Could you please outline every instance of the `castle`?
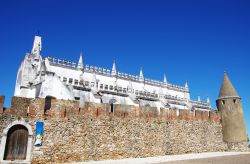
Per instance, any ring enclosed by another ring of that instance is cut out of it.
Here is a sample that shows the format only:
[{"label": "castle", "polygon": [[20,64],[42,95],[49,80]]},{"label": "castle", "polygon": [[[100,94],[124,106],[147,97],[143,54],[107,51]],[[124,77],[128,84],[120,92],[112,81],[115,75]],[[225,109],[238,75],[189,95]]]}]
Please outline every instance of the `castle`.
[{"label": "castle", "polygon": [[190,92],[187,83],[182,87],[168,83],[165,75],[163,82],[147,79],[143,75],[141,68],[139,77],[118,72],[114,63],[111,72],[107,69],[84,65],[81,53],[79,63],[48,57],[43,59],[41,55],[41,37],[36,35],[31,53],[27,53],[18,70],[15,91],[10,108],[3,110],[4,96],[0,96],[0,136],[1,140],[0,151],[0,163],[53,163],[111,159],[116,159],[136,157],[146,157],[173,154],[220,151],[248,151],[246,131],[242,108],[241,99],[234,88],[226,73],[225,73],[216,103],[218,110],[211,109],[209,98],[206,103],[199,101],[190,100]]}]

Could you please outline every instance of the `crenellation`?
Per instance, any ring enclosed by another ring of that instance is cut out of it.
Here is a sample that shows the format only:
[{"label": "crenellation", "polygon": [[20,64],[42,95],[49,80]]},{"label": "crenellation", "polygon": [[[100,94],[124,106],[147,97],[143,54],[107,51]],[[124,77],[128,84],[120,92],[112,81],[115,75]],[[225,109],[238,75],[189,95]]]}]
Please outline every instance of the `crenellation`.
[{"label": "crenellation", "polygon": [[[104,148],[111,144],[117,145],[114,148],[115,152],[119,152],[125,149],[124,153],[120,154],[120,158],[134,157],[135,151],[131,150],[137,147],[143,150],[135,153],[142,157],[169,154],[176,154],[190,152],[219,151],[224,151],[228,149],[222,139],[222,129],[220,119],[220,113],[216,111],[180,110],[182,109],[164,108],[159,109],[151,107],[139,107],[127,105],[113,104],[113,112],[110,111],[111,104],[86,102],[83,108],[79,108],[79,101],[51,99],[51,106],[46,110],[46,99],[41,98],[35,99],[30,99],[19,97],[13,97],[12,102],[13,104],[9,110],[10,114],[0,114],[0,122],[2,118],[5,123],[0,125],[0,129],[8,123],[10,119],[10,115],[12,115],[12,120],[19,118],[24,118],[29,121],[35,131],[35,121],[41,120],[45,123],[43,145],[40,150],[41,154],[37,156],[35,150],[32,160],[34,162],[47,163],[48,156],[50,156],[50,161],[59,162],[69,162],[70,160],[79,161],[86,160],[117,159],[117,157],[109,154],[103,155]],[[94,151],[90,157],[87,152],[78,150],[87,150],[96,146],[100,149],[91,149]],[[80,153],[77,158],[69,151],[74,147],[75,153]],[[26,111],[29,106],[29,114],[24,116],[22,111]],[[17,105],[20,111],[16,112]],[[158,146],[155,141],[160,142]],[[108,143],[107,139],[112,139]],[[130,144],[126,144],[129,140]],[[85,142],[89,142],[86,146]],[[185,145],[181,144],[185,141]],[[64,158],[65,154],[68,158]],[[63,148],[64,151],[59,151]],[[113,138],[115,135],[116,139]]]},{"label": "crenellation", "polygon": [[[171,109],[162,108],[159,110],[154,107],[137,107],[129,105],[113,104],[114,110],[112,113],[110,109],[111,104],[102,104],[96,103],[86,102],[84,108],[79,108],[79,101],[76,101],[52,99],[51,100],[50,108],[48,109],[45,108],[46,104],[46,99],[39,98],[37,99],[30,99],[18,97],[12,97],[12,105],[10,110],[15,113],[19,116],[23,117],[38,118],[46,117],[47,119],[52,118],[61,118],[74,116],[81,115],[90,115],[96,117],[107,116],[133,118],[147,119],[149,118],[154,119],[156,118],[161,119],[163,118],[169,120],[185,120],[190,121],[194,120],[209,121],[218,122],[220,117],[219,118],[219,114],[213,111],[188,110],[180,109]],[[29,113],[27,113],[27,109],[29,109]]]},{"label": "crenellation", "polygon": [[3,113],[4,111],[4,104],[5,96],[0,96],[0,113]]}]

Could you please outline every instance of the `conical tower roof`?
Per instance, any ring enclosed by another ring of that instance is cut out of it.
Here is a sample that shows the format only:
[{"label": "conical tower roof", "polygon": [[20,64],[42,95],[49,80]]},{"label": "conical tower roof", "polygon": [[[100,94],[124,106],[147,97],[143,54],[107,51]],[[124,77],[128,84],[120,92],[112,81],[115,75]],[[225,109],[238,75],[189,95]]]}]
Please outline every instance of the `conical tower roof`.
[{"label": "conical tower roof", "polygon": [[232,84],[228,77],[226,72],[224,72],[224,76],[220,90],[218,99],[226,98],[230,98],[232,97],[236,98],[240,98]]}]

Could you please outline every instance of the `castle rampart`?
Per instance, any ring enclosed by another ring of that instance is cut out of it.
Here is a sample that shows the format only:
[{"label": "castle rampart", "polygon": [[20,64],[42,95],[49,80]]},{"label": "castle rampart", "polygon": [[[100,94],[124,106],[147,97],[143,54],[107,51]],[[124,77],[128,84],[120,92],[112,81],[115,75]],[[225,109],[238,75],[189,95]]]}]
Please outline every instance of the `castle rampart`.
[{"label": "castle rampart", "polygon": [[196,152],[223,151],[227,150],[226,144],[223,142],[222,127],[220,121],[220,114],[216,111],[181,110],[175,109],[160,109],[149,107],[138,107],[114,104],[112,113],[110,108],[110,104],[98,104],[85,102],[84,108],[79,108],[79,102],[53,99],[32,99],[17,97],[13,97],[11,108],[3,112],[0,116],[0,137],[4,128],[17,119],[27,121],[30,125],[35,133],[35,125],[36,121],[44,121],[44,132],[43,145],[39,151],[32,149],[32,162],[36,163],[80,161],[108,159],[117,159],[133,157],[143,157]]}]

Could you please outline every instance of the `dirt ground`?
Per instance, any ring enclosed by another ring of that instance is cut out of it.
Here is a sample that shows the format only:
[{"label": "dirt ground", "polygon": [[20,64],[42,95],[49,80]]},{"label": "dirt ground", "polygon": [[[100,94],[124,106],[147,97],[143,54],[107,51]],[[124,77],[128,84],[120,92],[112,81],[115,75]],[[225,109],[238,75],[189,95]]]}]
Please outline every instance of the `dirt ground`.
[{"label": "dirt ground", "polygon": [[162,164],[194,164],[250,164],[250,154],[246,155],[240,155],[226,156],[222,157],[206,158],[201,159],[185,160],[181,161],[167,162],[159,163]]}]

